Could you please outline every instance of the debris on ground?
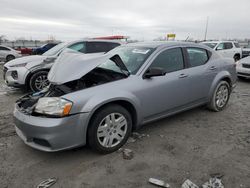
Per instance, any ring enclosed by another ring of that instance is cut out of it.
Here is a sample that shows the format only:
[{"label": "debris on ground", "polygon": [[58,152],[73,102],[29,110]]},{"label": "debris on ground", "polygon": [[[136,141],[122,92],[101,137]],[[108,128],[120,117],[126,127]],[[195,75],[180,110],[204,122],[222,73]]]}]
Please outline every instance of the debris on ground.
[{"label": "debris on ground", "polygon": [[221,181],[221,179],[214,177],[215,178],[210,178],[208,182],[204,183],[202,186],[202,188],[224,188],[224,186]]},{"label": "debris on ground", "polygon": [[50,178],[41,182],[37,187],[38,188],[48,188],[52,186],[57,182],[57,178],[53,178],[55,177],[51,178]]},{"label": "debris on ground", "polygon": [[166,137],[165,136],[161,134],[162,135],[158,135],[162,138]]},{"label": "debris on ground", "polygon": [[[222,183],[221,178],[224,176],[218,173],[216,174],[212,174],[210,179],[201,186],[201,188],[224,188],[224,185]],[[181,188],[199,188],[199,186],[198,186],[188,179],[182,184]]]},{"label": "debris on ground", "polygon": [[136,139],[132,138],[134,137],[129,137],[128,141],[126,142],[128,143],[132,143],[136,142]]},{"label": "debris on ground", "polygon": [[162,180],[160,180],[153,178],[149,178],[148,182],[154,185],[161,187],[169,188],[170,186],[170,185]]},{"label": "debris on ground", "polygon": [[137,132],[133,132],[131,137],[135,139],[140,139],[144,137],[149,137],[148,133],[147,135],[145,134],[141,134]]},{"label": "debris on ground", "polygon": [[188,179],[186,180],[185,180],[181,187],[182,188],[200,188],[198,186]]},{"label": "debris on ground", "polygon": [[134,152],[130,149],[124,149],[123,152],[123,159],[130,160],[134,157]]}]

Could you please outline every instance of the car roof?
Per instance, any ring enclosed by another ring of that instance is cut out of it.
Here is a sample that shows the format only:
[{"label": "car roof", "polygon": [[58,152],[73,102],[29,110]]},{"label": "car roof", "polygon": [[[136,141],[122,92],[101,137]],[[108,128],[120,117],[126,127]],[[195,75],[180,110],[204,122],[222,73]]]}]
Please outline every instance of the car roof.
[{"label": "car roof", "polygon": [[201,43],[215,43],[228,42],[238,42],[236,41],[205,41]]},{"label": "car roof", "polygon": [[127,46],[131,46],[146,47],[151,48],[168,47],[176,46],[180,45],[183,46],[192,45],[196,46],[199,45],[199,44],[191,42],[174,41],[173,41],[155,41],[151,42],[143,42],[131,43],[127,44]]},{"label": "car roof", "polygon": [[74,40],[67,42],[69,43],[84,42],[104,42],[113,43],[126,44],[124,42],[117,40],[109,40],[97,39],[93,39],[87,38],[85,39]]}]

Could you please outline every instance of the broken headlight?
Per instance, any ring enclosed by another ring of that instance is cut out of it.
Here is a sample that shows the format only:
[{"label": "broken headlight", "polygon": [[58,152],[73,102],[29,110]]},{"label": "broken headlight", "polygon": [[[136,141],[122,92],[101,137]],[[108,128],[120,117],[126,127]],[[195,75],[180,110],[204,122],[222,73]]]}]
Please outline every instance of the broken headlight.
[{"label": "broken headlight", "polygon": [[37,103],[35,108],[35,112],[41,114],[54,116],[58,116],[61,117],[69,115],[71,108],[73,104],[72,102],[65,99],[64,99],[57,97],[42,97],[44,98],[40,98]]}]

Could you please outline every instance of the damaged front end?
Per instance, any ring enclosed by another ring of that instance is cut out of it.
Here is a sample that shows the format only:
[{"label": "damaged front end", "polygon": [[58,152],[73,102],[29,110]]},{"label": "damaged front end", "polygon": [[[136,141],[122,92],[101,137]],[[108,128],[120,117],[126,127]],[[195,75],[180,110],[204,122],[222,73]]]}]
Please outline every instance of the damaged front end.
[{"label": "damaged front end", "polygon": [[[103,84],[114,81],[126,78],[128,76],[122,73],[110,70],[97,67],[84,76],[77,80],[71,81],[60,85],[52,84],[49,87],[42,91],[37,93],[32,93],[24,96],[16,101],[17,108],[22,112],[28,115],[37,116],[61,117],[70,114],[65,112],[64,106],[61,113],[58,109],[56,113],[43,109],[39,109],[39,105],[44,105],[38,103],[45,103],[47,102],[49,107],[52,102],[56,103],[56,98],[58,101],[58,103],[66,102],[60,100],[67,100],[61,96],[80,90],[85,89]],[[47,101],[40,101],[46,97]],[[51,97],[55,101],[48,101]]]}]

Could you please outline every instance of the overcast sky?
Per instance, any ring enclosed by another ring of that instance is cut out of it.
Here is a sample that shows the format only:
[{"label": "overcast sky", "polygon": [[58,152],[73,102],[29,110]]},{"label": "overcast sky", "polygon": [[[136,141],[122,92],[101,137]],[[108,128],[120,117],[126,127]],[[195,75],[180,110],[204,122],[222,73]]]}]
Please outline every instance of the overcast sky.
[{"label": "overcast sky", "polygon": [[53,35],[57,39],[66,41],[79,38],[112,35],[124,35],[129,36],[133,39],[146,40],[150,40],[164,36],[168,33],[176,33],[177,39],[184,39],[188,37],[195,39],[203,39],[204,35],[207,16],[209,17],[208,32],[208,38],[214,38],[218,39],[227,38],[250,38],[250,0],[239,0],[237,1],[229,0],[134,0],[39,0],[0,0],[0,35],[4,34],[10,40],[21,37],[28,39],[48,39],[48,36]]}]

